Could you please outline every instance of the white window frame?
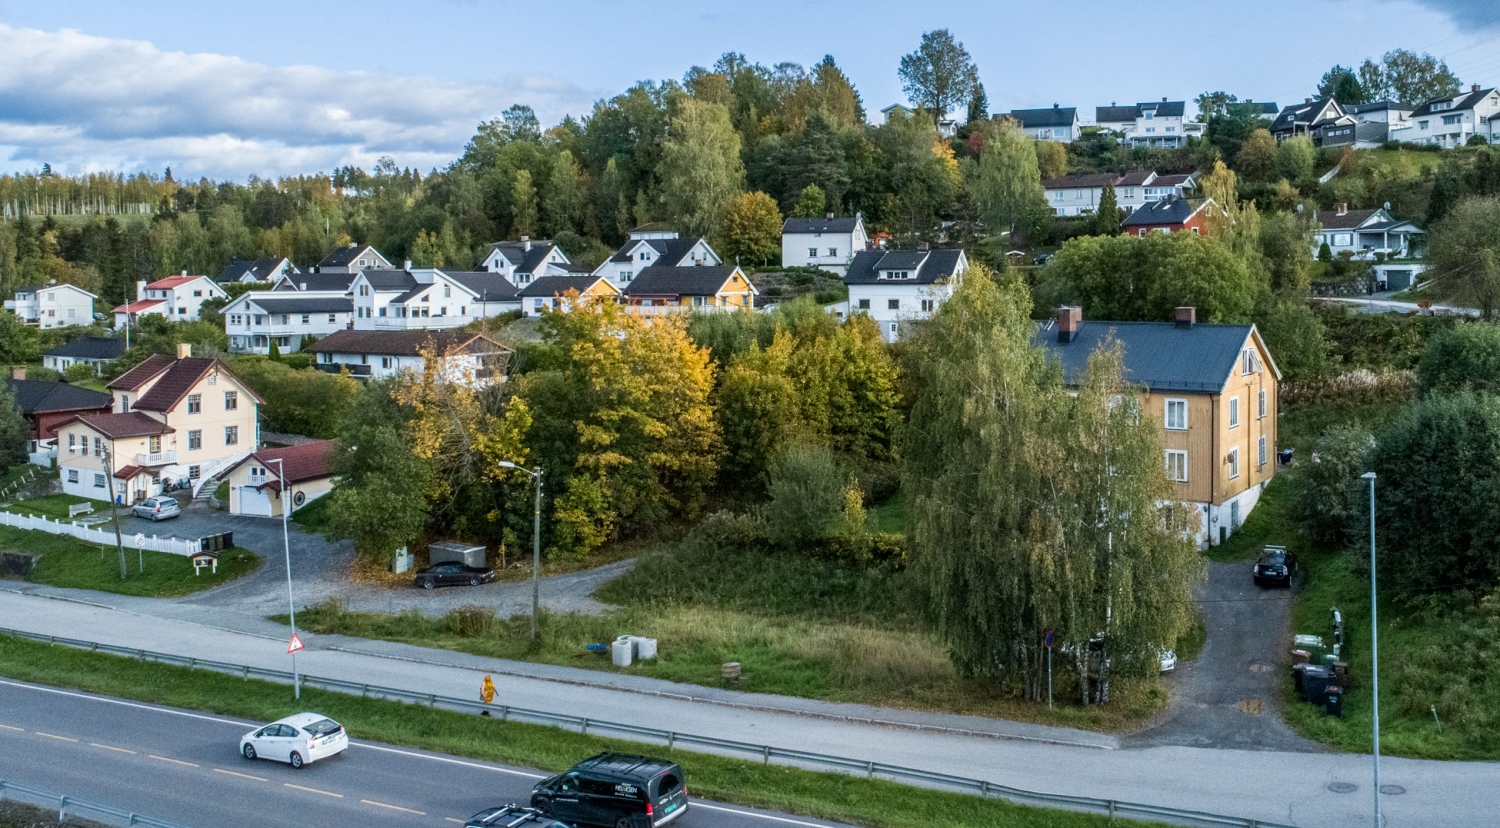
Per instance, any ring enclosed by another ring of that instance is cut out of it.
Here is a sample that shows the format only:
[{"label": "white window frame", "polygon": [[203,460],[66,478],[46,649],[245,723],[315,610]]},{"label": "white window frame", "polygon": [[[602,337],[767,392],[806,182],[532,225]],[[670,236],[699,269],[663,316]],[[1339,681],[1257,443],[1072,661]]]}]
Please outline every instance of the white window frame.
[{"label": "white window frame", "polygon": [[1229,428],[1232,429],[1238,428],[1240,424],[1239,397],[1236,395],[1229,398],[1228,405]]},{"label": "white window frame", "polygon": [[1268,450],[1268,443],[1266,435],[1261,435],[1258,441],[1258,466],[1263,466],[1267,464]]},{"label": "white window frame", "polygon": [[1229,474],[1229,480],[1237,479],[1240,475],[1238,447],[1231,449],[1228,456]]},{"label": "white window frame", "polygon": [[1168,479],[1173,482],[1184,483],[1188,482],[1188,462],[1186,450],[1174,450],[1170,449],[1165,451],[1165,468]]},{"label": "white window frame", "polygon": [[[1184,398],[1169,398],[1164,401],[1164,421],[1166,430],[1179,431],[1188,431],[1188,400]],[[1181,425],[1173,425],[1172,411],[1175,404],[1181,404]]]},{"label": "white window frame", "polygon": [[1264,419],[1267,415],[1268,406],[1266,389],[1260,389],[1258,393],[1258,419]]}]

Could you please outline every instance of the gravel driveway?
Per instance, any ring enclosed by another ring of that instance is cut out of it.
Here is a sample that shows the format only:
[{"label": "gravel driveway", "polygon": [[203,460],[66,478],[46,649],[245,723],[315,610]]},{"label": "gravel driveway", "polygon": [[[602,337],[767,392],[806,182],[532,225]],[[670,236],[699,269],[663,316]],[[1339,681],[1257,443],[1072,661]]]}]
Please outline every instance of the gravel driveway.
[{"label": "gravel driveway", "polygon": [[1198,590],[1208,635],[1204,649],[1195,661],[1182,663],[1167,680],[1173,695],[1168,710],[1142,730],[1121,739],[1127,747],[1181,746],[1259,750],[1320,751],[1323,747],[1292,732],[1280,718],[1280,689],[1290,662],[1289,656],[1291,595],[1288,590],[1255,587],[1251,577],[1252,562],[1210,563],[1208,580]]}]

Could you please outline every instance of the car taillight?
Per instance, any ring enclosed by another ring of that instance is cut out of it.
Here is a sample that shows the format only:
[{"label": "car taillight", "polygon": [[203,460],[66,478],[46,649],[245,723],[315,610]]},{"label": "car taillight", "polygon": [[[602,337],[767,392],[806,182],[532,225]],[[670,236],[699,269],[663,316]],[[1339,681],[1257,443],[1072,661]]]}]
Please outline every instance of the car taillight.
[{"label": "car taillight", "polygon": [[654,814],[653,806],[649,801],[646,805],[646,815],[650,817]]}]

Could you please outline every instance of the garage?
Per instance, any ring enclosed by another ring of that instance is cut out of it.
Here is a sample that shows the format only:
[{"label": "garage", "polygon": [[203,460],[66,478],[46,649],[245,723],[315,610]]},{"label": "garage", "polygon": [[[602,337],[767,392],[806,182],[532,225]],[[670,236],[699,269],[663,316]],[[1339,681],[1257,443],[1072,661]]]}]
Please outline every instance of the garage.
[{"label": "garage", "polygon": [[239,488],[238,514],[256,516],[273,516],[272,500],[268,491],[263,491],[255,486],[246,485]]}]

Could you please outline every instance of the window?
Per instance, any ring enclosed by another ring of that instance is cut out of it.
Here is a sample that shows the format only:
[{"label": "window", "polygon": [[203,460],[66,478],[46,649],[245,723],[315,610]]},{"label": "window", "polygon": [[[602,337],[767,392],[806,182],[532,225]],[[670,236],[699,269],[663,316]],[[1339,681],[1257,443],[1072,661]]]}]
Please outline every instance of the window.
[{"label": "window", "polygon": [[808,256],[811,258],[816,258],[818,255],[816,247],[812,247],[808,249]]},{"label": "window", "polygon": [[1138,236],[1142,238],[1146,237],[1148,231],[1147,228],[1140,228],[1138,231]]},{"label": "window", "polygon": [[230,324],[238,326],[238,325],[242,324],[241,319],[241,315],[237,314],[231,314],[230,319]]},{"label": "window", "polygon": [[859,299],[856,307],[861,310],[869,310],[871,306],[871,300],[867,298]]},{"label": "window", "polygon": [[103,457],[103,449],[102,438],[96,436],[93,440],[94,448],[93,453],[95,457]]},{"label": "window", "polygon": [[1267,461],[1267,438],[1263,434],[1258,441],[1258,466],[1264,466]]},{"label": "window", "polygon": [[1234,396],[1229,399],[1229,426],[1231,429],[1239,427],[1240,422],[1240,410],[1239,403],[1240,401],[1238,396]]},{"label": "window", "polygon": [[328,323],[333,324],[337,321],[335,313],[329,313],[327,319]]},{"label": "window", "polygon": [[445,284],[443,294],[445,298],[451,298],[451,286]]},{"label": "window", "polygon": [[195,297],[202,297],[204,291],[200,290],[195,290],[192,295]]},{"label": "window", "polygon": [[621,282],[630,282],[633,278],[633,272],[629,271],[624,271],[620,273],[619,278]]},{"label": "window", "polygon": [[1267,414],[1267,392],[1265,389],[1261,389],[1258,393],[1258,419],[1264,419]]},{"label": "window", "polygon": [[1188,426],[1188,401],[1184,399],[1168,399],[1165,403],[1165,427],[1170,430],[1186,430]]},{"label": "window", "polygon": [[838,257],[838,249],[835,247],[828,247],[827,250],[827,255],[830,257]]},{"label": "window", "polygon": [[201,413],[202,408],[201,403],[201,394],[192,394],[187,397],[188,405],[188,414],[194,414]]},{"label": "window", "polygon": [[392,357],[386,356],[382,358],[382,362],[381,367],[388,369],[392,367]]},{"label": "window", "polygon": [[1333,234],[1333,246],[1350,246],[1352,243],[1352,234],[1346,233]]},{"label": "window", "polygon": [[1261,363],[1254,348],[1247,348],[1242,351],[1241,360],[1241,364],[1242,375],[1247,375],[1259,372],[1261,369]]},{"label": "window", "polygon": [[253,316],[253,325],[265,325],[266,321],[266,315],[257,314]]},{"label": "window", "polygon": [[1190,228],[1192,233],[1195,235],[1200,235],[1200,229],[1195,226]]},{"label": "window", "polygon": [[148,452],[152,454],[157,454],[161,452],[162,448],[162,440],[160,436],[151,436],[148,441]]},{"label": "window", "polygon": [[929,313],[933,311],[935,307],[935,300],[931,299],[921,299],[921,310],[926,313]]},{"label": "window", "polygon": [[186,307],[179,307],[176,312],[180,315],[186,315]]},{"label": "window", "polygon": [[1239,460],[1238,447],[1230,450],[1228,457],[1229,473],[1229,479],[1236,479],[1239,475]]},{"label": "window", "polygon": [[1167,450],[1165,454],[1165,466],[1168,479],[1175,482],[1187,482],[1187,452],[1180,450]]},{"label": "window", "polygon": [[900,299],[888,299],[888,310],[900,310]]},{"label": "window", "polygon": [[202,447],[202,430],[190,430],[188,433],[188,450],[200,450]]},{"label": "window", "polygon": [[95,473],[93,476],[93,484],[95,488],[106,488],[106,484],[105,475],[101,473]]},{"label": "window", "polygon": [[238,444],[238,426],[225,426],[225,446],[233,446]]},{"label": "window", "polygon": [[1443,124],[1448,125],[1456,124],[1462,122],[1464,116],[1460,115],[1446,115],[1442,117]]},{"label": "window", "polygon": [[301,318],[301,322],[304,326],[310,324],[310,314],[302,314]]},{"label": "window", "polygon": [[68,437],[68,441],[69,453],[75,453],[75,448],[76,434],[69,433]]},{"label": "window", "polygon": [[192,480],[196,480],[201,479],[201,466],[195,465],[189,466],[189,478]]},{"label": "window", "polygon": [[378,312],[378,316],[383,317],[387,316],[387,307],[381,307]]},{"label": "window", "polygon": [[67,472],[67,482],[75,484],[79,482],[79,471],[76,469],[69,469]]},{"label": "window", "polygon": [[237,410],[237,391],[226,391],[224,394],[224,410],[229,411],[233,411]]}]

